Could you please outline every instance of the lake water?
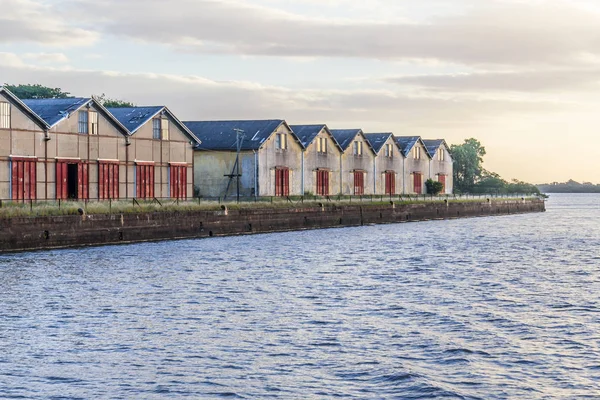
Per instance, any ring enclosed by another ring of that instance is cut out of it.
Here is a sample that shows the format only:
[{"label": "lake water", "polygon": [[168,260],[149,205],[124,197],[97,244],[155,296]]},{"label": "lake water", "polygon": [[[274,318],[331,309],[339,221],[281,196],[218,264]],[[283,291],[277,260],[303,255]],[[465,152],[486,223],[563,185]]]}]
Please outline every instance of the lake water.
[{"label": "lake water", "polygon": [[547,203],[548,213],[194,240],[0,255],[0,398],[56,399],[129,398],[377,399],[507,399],[567,399],[600,398],[600,195],[553,195]]}]

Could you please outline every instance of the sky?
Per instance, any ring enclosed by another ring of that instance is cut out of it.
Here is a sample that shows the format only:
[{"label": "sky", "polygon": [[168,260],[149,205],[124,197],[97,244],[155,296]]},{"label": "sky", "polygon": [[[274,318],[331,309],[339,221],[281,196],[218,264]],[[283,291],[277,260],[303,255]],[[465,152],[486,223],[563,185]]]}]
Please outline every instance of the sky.
[{"label": "sky", "polygon": [[166,105],[182,120],[249,119],[283,118],[291,124],[326,124],[331,128],[360,128],[367,132],[392,132],[398,136],[421,136],[427,139],[444,138],[450,144],[458,144],[473,136],[487,148],[483,167],[506,178],[538,183],[573,180],[600,183],[600,2],[593,0],[117,0],[0,0],[0,84],[38,83],[63,89],[77,96],[100,95],[130,101],[138,105]]}]

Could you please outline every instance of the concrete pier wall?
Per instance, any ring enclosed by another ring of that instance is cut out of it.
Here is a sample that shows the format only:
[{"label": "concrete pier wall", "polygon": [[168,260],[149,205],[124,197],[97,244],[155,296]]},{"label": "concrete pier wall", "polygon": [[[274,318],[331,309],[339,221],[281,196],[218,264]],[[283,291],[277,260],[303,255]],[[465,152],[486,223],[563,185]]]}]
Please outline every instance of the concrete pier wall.
[{"label": "concrete pier wall", "polygon": [[28,217],[0,219],[0,252],[4,252],[150,241],[276,232],[311,229],[358,226],[372,224],[411,222],[440,219],[492,216],[546,211],[544,200],[526,199],[521,200],[453,201],[447,203],[381,204],[348,205],[338,206],[325,204],[321,207],[267,208],[232,210],[180,212],[40,217]]}]

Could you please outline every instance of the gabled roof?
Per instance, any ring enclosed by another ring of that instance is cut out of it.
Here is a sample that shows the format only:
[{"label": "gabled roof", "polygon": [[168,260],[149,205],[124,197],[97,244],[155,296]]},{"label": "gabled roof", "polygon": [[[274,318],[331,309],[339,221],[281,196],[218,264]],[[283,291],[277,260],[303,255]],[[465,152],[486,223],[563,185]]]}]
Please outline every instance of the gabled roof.
[{"label": "gabled roof", "polygon": [[164,109],[162,106],[154,106],[152,107],[125,107],[121,108],[115,107],[106,108],[119,122],[125,126],[132,135],[147,122]]},{"label": "gabled roof", "polygon": [[202,146],[196,149],[204,150],[236,151],[237,130],[242,130],[244,133],[244,138],[242,142],[241,150],[246,151],[260,149],[270,136],[282,125],[286,126],[301,146],[303,145],[284,120],[239,120],[217,121],[185,121],[183,122],[196,137],[201,140]]},{"label": "gabled roof", "polygon": [[341,150],[341,147],[325,123],[318,125],[290,125],[290,127],[298,138],[304,147],[307,148],[315,139],[322,130],[325,130],[330,136],[333,140],[334,144]]},{"label": "gabled roof", "polygon": [[410,152],[415,145],[420,142],[423,146],[425,146],[420,136],[402,136],[400,137],[396,137],[396,142],[400,148],[402,153],[406,157]]},{"label": "gabled roof", "polygon": [[449,152],[449,147],[445,141],[446,140],[442,139],[429,140],[424,139],[422,140],[427,150],[427,151],[432,159],[435,155],[437,151],[441,146],[445,146]]},{"label": "gabled roof", "polygon": [[26,114],[42,129],[46,131],[50,128],[46,122],[41,118],[15,95],[11,91],[4,87],[0,85],[0,93],[1,93],[10,100],[12,104],[16,106],[19,109]]},{"label": "gabled roof", "polygon": [[367,140],[376,153],[377,154],[380,152],[387,140],[391,137],[394,139],[393,135],[390,131],[390,133],[365,133],[364,135]]},{"label": "gabled roof", "polygon": [[[360,135],[364,136],[362,129],[335,129],[330,131],[339,144],[344,152],[345,152],[356,137],[356,136]],[[368,146],[375,155],[376,153],[369,141],[365,139]]]},{"label": "gabled roof", "polygon": [[157,115],[161,113],[168,115],[189,138],[197,143],[201,143],[201,140],[184,124],[178,119],[174,115],[166,106],[143,106],[139,107],[112,107],[107,109],[122,125],[126,127],[130,136],[134,134],[144,125],[151,120]]},{"label": "gabled roof", "polygon": [[127,128],[120,123],[103,105],[94,98],[82,98],[73,97],[61,99],[23,99],[22,102],[36,115],[43,120],[49,129],[54,127],[64,120],[68,119],[71,115],[86,106],[93,105],[99,113],[103,115],[114,127],[126,135],[128,132]]},{"label": "gabled roof", "polygon": [[53,127],[63,120],[68,118],[71,114],[75,112],[91,101],[91,98],[83,98],[71,97],[73,98],[47,99],[22,99],[23,103],[27,105],[32,111],[45,121],[47,125],[51,128]]}]

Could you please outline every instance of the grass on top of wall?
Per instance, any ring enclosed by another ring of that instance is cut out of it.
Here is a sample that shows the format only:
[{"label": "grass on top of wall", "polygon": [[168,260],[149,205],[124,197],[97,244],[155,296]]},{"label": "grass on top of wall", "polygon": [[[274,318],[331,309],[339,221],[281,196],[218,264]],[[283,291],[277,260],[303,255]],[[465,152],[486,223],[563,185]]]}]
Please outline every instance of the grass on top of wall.
[{"label": "grass on top of wall", "polygon": [[[190,201],[179,201],[170,200],[154,201],[130,200],[106,201],[48,201],[2,202],[0,208],[0,218],[4,219],[20,217],[78,215],[82,212],[89,215],[116,214],[125,214],[158,212],[220,211],[223,205],[232,210],[274,209],[289,208],[343,206],[373,206],[390,205],[390,197],[382,196],[365,197],[361,199],[348,197],[330,200],[322,199],[310,199],[292,198],[288,200],[280,198],[268,198],[257,201],[251,201],[237,203],[233,201],[227,203],[194,199]],[[396,196],[392,201],[397,205],[444,203],[446,200],[453,203],[460,202],[486,202],[487,198],[464,198],[456,199],[449,197],[436,197],[432,198],[414,197],[405,197],[400,198]],[[496,201],[521,200],[521,197],[505,198],[493,199]]]}]

